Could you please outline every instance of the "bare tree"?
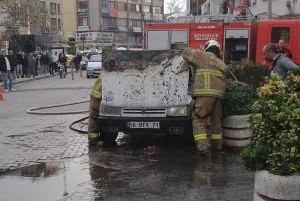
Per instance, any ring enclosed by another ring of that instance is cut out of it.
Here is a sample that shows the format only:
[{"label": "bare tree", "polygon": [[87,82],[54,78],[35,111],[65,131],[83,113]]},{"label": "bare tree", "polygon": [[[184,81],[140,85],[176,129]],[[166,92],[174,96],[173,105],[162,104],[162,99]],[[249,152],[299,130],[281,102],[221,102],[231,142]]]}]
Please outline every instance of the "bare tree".
[{"label": "bare tree", "polygon": [[5,28],[5,38],[11,41],[11,44],[18,41],[14,41],[21,32],[31,33],[30,34],[40,33],[41,27],[46,25],[46,20],[48,15],[45,7],[40,0],[0,0],[0,11],[1,9],[0,25]]},{"label": "bare tree", "polygon": [[185,12],[185,1],[183,0],[168,0],[167,3],[167,12],[168,14],[181,13]]}]

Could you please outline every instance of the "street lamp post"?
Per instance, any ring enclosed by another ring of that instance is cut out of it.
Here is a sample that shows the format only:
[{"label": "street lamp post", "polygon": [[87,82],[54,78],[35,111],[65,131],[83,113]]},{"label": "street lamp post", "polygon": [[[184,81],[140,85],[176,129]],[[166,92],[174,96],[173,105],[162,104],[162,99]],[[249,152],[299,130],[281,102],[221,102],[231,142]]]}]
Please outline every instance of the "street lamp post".
[{"label": "street lamp post", "polygon": [[268,18],[269,20],[272,19],[272,0],[268,0]]},{"label": "street lamp post", "polygon": [[59,43],[59,37],[60,39],[59,34],[59,26],[58,21],[59,23],[58,16],[58,0],[56,0],[56,31],[57,41],[56,39],[58,45]]}]

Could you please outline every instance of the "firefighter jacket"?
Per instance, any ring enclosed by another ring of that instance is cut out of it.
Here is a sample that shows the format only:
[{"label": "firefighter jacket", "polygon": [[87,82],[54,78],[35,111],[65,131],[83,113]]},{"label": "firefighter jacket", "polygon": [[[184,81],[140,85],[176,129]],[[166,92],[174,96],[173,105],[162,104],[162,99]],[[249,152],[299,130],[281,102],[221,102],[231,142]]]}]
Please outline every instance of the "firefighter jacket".
[{"label": "firefighter jacket", "polygon": [[[194,81],[192,95],[193,97],[198,96],[210,96],[214,97],[223,98],[225,91],[225,87],[226,81],[225,74],[227,70],[227,67],[224,62],[220,59],[214,54],[209,52],[205,52],[188,48],[183,51],[182,55],[184,60],[193,65],[196,71]],[[186,64],[182,67],[187,68]],[[186,68],[182,70],[187,70]]]},{"label": "firefighter jacket", "polygon": [[91,96],[97,99],[102,99],[102,79],[100,74],[96,81],[92,89],[92,91],[90,95]]}]

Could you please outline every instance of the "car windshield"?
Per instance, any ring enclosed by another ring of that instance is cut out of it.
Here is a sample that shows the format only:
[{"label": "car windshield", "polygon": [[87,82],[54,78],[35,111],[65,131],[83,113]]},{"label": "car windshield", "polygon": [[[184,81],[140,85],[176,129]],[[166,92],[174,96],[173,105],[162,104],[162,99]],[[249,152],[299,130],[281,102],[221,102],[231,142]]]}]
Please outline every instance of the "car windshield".
[{"label": "car windshield", "polygon": [[89,61],[92,62],[101,62],[102,60],[102,55],[93,55],[91,56]]}]

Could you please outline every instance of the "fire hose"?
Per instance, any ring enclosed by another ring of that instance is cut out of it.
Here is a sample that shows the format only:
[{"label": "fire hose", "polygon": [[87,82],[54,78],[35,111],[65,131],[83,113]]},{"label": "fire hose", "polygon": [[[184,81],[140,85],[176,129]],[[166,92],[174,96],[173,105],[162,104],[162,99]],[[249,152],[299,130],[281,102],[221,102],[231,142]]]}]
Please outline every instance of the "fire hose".
[{"label": "fire hose", "polygon": [[[89,100],[84,100],[80,101],[72,102],[62,104],[43,106],[26,109],[28,114],[41,115],[62,115],[79,114],[87,113],[90,111],[88,110],[83,110],[69,111],[51,112],[47,112],[37,111],[40,110],[47,109],[73,105],[89,102],[91,100],[87,99]],[[81,118],[71,123],[69,126],[70,129],[77,132],[81,134],[88,134],[88,132],[86,131],[75,128],[74,129],[74,125],[83,121],[89,118],[89,116],[85,116],[87,117]]]}]

